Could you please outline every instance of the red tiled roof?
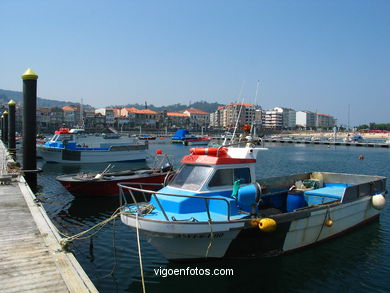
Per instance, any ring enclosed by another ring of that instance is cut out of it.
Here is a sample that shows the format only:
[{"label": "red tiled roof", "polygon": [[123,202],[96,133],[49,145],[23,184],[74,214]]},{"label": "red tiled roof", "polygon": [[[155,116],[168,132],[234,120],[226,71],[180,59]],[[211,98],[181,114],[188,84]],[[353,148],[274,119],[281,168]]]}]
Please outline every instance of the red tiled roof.
[{"label": "red tiled roof", "polygon": [[75,107],[69,106],[64,106],[61,108],[65,111],[74,111],[77,109]]},{"label": "red tiled roof", "polygon": [[208,113],[198,109],[192,108],[188,109],[187,109],[183,112],[187,112],[191,114],[195,114],[206,115],[210,113]]},{"label": "red tiled roof", "polygon": [[146,109],[140,110],[134,107],[130,107],[132,108],[125,108],[126,111],[130,113],[145,114],[156,114],[158,113],[152,110],[148,109]]},{"label": "red tiled roof", "polygon": [[187,117],[189,116],[183,113],[173,112],[167,112],[167,116],[180,117]]},{"label": "red tiled roof", "polygon": [[248,107],[253,107],[254,105],[253,104],[241,103],[230,103],[229,105],[243,106]]}]

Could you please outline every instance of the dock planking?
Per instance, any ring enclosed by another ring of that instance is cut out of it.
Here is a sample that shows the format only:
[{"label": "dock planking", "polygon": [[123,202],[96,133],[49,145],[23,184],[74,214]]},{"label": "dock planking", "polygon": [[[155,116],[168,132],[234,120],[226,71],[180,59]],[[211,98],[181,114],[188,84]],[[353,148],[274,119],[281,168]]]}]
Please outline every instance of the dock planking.
[{"label": "dock planking", "polygon": [[[41,205],[35,201],[35,196],[22,177],[5,185],[0,185],[0,243],[1,247],[0,254],[0,292],[98,292],[71,252],[63,251],[59,242],[61,238]],[[0,142],[0,167],[4,176],[6,160],[5,149],[4,145]]]}]

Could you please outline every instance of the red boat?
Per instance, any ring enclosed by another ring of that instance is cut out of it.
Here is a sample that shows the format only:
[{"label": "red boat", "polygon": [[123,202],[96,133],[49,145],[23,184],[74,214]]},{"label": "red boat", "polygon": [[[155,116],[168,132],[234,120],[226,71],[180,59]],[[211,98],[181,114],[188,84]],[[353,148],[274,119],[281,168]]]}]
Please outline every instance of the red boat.
[{"label": "red boat", "polygon": [[[172,178],[175,173],[170,162],[169,161],[163,165],[161,163],[159,167],[144,169],[107,172],[109,168],[108,166],[105,171],[98,173],[85,173],[62,175],[56,178],[67,190],[75,196],[112,196],[119,195],[119,190],[118,183],[136,183],[133,185],[129,185],[137,188],[141,188],[151,190],[157,190],[159,189]],[[137,183],[144,183],[142,186]]]}]

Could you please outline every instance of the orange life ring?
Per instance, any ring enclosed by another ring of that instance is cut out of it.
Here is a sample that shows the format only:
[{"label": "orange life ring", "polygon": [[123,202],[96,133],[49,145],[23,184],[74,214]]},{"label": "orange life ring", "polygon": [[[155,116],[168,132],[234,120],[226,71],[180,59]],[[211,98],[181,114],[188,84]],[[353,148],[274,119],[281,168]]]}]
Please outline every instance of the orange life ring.
[{"label": "orange life ring", "polygon": [[189,152],[195,155],[206,155],[213,156],[226,155],[227,151],[227,149],[223,147],[221,148],[191,148]]}]

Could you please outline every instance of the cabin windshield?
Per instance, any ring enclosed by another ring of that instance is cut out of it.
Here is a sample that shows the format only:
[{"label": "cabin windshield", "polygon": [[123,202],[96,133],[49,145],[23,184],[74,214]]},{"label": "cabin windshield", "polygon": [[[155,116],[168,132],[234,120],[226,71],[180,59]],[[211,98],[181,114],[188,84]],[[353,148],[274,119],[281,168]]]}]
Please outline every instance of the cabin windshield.
[{"label": "cabin windshield", "polygon": [[65,140],[68,141],[72,141],[74,140],[74,136],[72,135],[62,135],[56,134],[52,137],[51,141],[56,142],[60,142]]},{"label": "cabin windshield", "polygon": [[199,190],[203,185],[206,180],[209,176],[213,169],[209,166],[191,165],[184,165],[179,171],[173,180],[169,185],[173,187],[191,190]]}]

